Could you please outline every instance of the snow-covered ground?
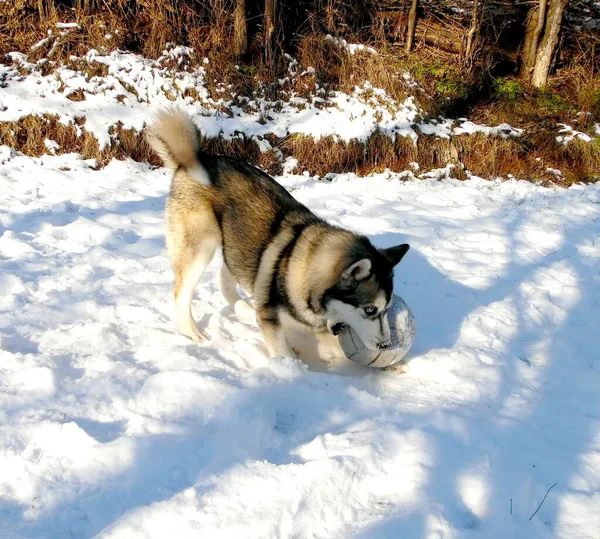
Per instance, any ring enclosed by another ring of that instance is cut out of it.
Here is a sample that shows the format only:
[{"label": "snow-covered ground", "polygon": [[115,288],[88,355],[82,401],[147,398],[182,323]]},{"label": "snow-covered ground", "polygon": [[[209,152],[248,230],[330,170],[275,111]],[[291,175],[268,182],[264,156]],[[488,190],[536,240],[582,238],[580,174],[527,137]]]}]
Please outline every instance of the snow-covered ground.
[{"label": "snow-covered ground", "polygon": [[[216,288],[216,260],[199,286],[195,307],[201,324],[213,338],[199,346],[174,333],[171,271],[164,249],[162,212],[169,181],[165,171],[132,162],[113,162],[101,171],[72,155],[32,159],[1,148],[0,159],[0,537],[115,537],[405,538],[599,538],[600,534],[600,367],[598,350],[600,299],[600,186],[547,189],[523,182],[428,180],[400,182],[393,174],[361,179],[344,174],[320,183],[299,175],[279,178],[294,195],[327,219],[366,233],[381,247],[408,240],[412,249],[396,271],[395,286],[414,311],[419,331],[406,374],[371,370],[346,362],[333,365],[264,357],[258,328],[234,317]],[[554,483],[537,514],[529,519]]]}]

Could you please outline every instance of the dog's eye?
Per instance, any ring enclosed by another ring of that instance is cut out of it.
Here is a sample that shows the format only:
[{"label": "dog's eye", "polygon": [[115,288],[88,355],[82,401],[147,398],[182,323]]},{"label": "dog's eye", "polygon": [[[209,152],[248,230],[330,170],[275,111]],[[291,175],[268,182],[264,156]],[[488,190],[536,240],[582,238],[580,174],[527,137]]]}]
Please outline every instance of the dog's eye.
[{"label": "dog's eye", "polygon": [[374,315],[377,311],[377,308],[374,306],[370,306],[363,309],[368,316],[370,316]]}]

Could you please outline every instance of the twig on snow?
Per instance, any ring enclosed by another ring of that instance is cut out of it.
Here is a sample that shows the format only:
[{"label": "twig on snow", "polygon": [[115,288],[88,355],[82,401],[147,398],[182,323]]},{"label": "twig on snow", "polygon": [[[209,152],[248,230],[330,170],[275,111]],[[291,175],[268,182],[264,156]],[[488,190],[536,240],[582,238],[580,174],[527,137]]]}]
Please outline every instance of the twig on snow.
[{"label": "twig on snow", "polygon": [[548,494],[553,487],[557,485],[557,482],[550,487],[549,488],[546,493],[541,502],[536,510],[531,516],[529,519],[529,522],[535,516],[543,504]]}]

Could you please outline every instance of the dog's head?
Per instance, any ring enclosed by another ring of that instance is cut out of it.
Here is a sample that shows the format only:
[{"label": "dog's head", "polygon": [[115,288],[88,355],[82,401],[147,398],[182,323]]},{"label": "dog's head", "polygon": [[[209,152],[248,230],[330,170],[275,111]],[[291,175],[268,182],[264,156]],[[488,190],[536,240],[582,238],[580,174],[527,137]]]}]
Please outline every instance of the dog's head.
[{"label": "dog's head", "polygon": [[343,270],[336,285],[327,290],[323,298],[327,318],[331,327],[345,323],[356,332],[364,344],[371,349],[385,349],[392,344],[387,312],[392,300],[393,284],[393,269],[401,260],[409,249],[409,244],[404,244],[385,249],[376,249],[368,242],[362,241],[351,249]]}]

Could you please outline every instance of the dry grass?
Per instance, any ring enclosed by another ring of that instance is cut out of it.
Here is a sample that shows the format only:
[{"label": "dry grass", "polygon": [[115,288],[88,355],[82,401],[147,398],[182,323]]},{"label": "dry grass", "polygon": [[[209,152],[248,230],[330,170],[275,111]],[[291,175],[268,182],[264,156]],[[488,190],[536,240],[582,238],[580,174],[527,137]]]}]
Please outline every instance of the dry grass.
[{"label": "dry grass", "polygon": [[250,138],[242,137],[235,138],[228,140],[221,138],[210,138],[202,137],[200,141],[200,146],[203,151],[220,155],[225,155],[244,159],[273,174],[281,173],[281,165],[272,151],[268,152],[262,153],[256,141]]},{"label": "dry grass", "polygon": [[527,148],[522,139],[516,138],[505,139],[488,137],[482,134],[464,135],[453,137],[453,143],[457,153],[459,161],[472,173],[478,176],[486,178],[495,177],[505,177],[510,174],[519,179],[536,179],[542,171],[533,154],[528,157]]},{"label": "dry grass", "polygon": [[357,142],[352,142],[348,144],[341,142],[337,142],[330,136],[317,141],[309,137],[301,135],[292,135],[283,142],[282,149],[285,155],[292,155],[298,159],[299,170],[321,175],[327,172],[341,172],[350,170],[352,164],[357,163],[363,153],[361,144]]},{"label": "dry grass", "polygon": [[[487,137],[480,134],[453,138],[453,143],[457,149],[460,162],[471,172],[484,178],[513,176],[518,179],[539,181],[544,184],[552,182],[567,185],[579,182],[589,183],[600,180],[600,140],[597,138],[590,143],[576,139],[565,145],[556,143],[555,135],[544,130],[532,135],[516,138],[504,139]],[[561,170],[563,177],[560,181],[549,169]]]},{"label": "dry grass", "polygon": [[111,147],[100,150],[97,139],[82,127],[82,120],[66,125],[58,121],[58,116],[37,116],[29,115],[17,122],[0,122],[0,144],[4,144],[17,149],[27,155],[38,157],[49,152],[44,142],[51,139],[59,144],[58,154],[77,152],[87,159],[96,159],[99,167],[103,167],[113,159],[123,159],[130,158],[155,164],[159,164],[158,159],[152,153],[143,136],[133,130],[123,129],[120,125],[110,130],[114,141]]},{"label": "dry grass", "polygon": [[[65,153],[71,151],[80,153],[87,157],[97,157],[98,147],[96,139],[87,133],[78,134],[77,125],[65,125],[59,122],[57,116],[27,116],[17,122],[0,122],[0,144],[11,146],[30,156],[40,156],[49,152],[43,142],[47,139],[56,141]],[[89,150],[91,145],[96,147],[91,152]]]},{"label": "dry grass", "polygon": [[[0,3],[0,56],[12,51],[29,52],[31,61],[46,58],[54,62],[64,62],[72,55],[80,56],[93,48],[102,52],[121,48],[141,53],[149,58],[158,58],[169,43],[187,44],[197,49],[201,53],[205,51],[222,51],[228,48],[231,39],[230,20],[230,0],[216,0],[204,3],[193,0],[148,0],[140,1],[118,0],[74,0],[70,2],[16,0]],[[60,27],[65,23],[76,23],[78,27],[70,28]]]},{"label": "dry grass", "polygon": [[[410,96],[416,97],[424,114],[434,117],[453,113],[457,109],[464,110],[478,89],[480,73],[485,66],[472,67],[468,72],[463,70],[453,54],[420,44],[416,54],[408,54],[397,45],[382,41],[370,43],[377,53],[359,52],[353,55],[320,34],[308,34],[298,45],[297,58],[301,65],[315,68],[315,83],[330,90],[337,90],[351,93],[356,86],[362,87],[366,82],[377,88],[385,90],[388,96],[398,101],[403,101]],[[364,43],[359,36],[344,36],[349,43]],[[403,77],[408,73],[413,80],[408,81]]]},{"label": "dry grass", "polygon": [[[42,1],[36,3],[29,0],[15,0],[0,4],[0,53],[4,54],[10,51],[28,52],[32,61],[44,58],[54,62],[63,62],[71,55],[81,55],[93,48],[100,50],[118,48],[126,46],[129,33],[125,15],[126,0],[116,0],[101,2],[77,0],[70,9],[64,4]],[[77,23],[77,27],[67,28],[59,26],[65,23]]]},{"label": "dry grass", "polygon": [[[591,144],[576,140],[565,146],[556,143],[557,123],[564,122],[592,134],[594,124],[600,121],[600,78],[584,49],[555,73],[547,90],[540,92],[520,85],[515,98],[507,93],[495,95],[497,80],[484,78],[475,68],[464,73],[455,55],[418,42],[416,52],[409,55],[383,37],[390,30],[376,29],[369,34],[358,26],[340,27],[340,20],[356,15],[344,9],[345,4],[327,3],[322,6],[338,6],[330,13],[326,8],[297,44],[298,73],[311,66],[315,71],[293,77],[282,87],[276,80],[287,75],[285,62],[268,64],[260,50],[243,59],[230,56],[232,0],[205,2],[194,0],[74,0],[67,2],[18,0],[0,3],[0,54],[15,50],[29,53],[30,60],[49,59],[39,67],[47,74],[61,64],[85,74],[87,79],[108,74],[106,65],[74,58],[93,48],[105,53],[120,47],[153,58],[159,58],[169,42],[193,46],[197,53],[185,61],[195,64],[208,57],[206,81],[214,100],[263,96],[273,101],[288,99],[291,92],[308,98],[314,95],[315,87],[350,92],[367,81],[399,102],[414,94],[426,116],[455,111],[456,104],[466,106],[464,113],[477,122],[494,125],[505,122],[525,130],[524,138],[506,140],[481,136],[458,136],[448,139],[420,136],[416,145],[409,138],[399,137],[394,141],[377,132],[365,142],[343,143],[328,137],[318,141],[299,135],[269,141],[278,150],[262,153],[254,139],[203,139],[202,146],[208,151],[244,158],[275,174],[281,171],[281,155],[296,157],[300,168],[315,174],[352,171],[362,174],[389,169],[396,171],[408,170],[410,162],[417,162],[423,171],[455,163],[457,177],[464,177],[463,168],[483,177],[507,176],[544,181],[557,180],[546,168],[562,170],[565,182],[596,180],[600,169],[600,143],[597,137]],[[127,158],[158,163],[139,133],[116,126],[113,131],[113,146],[100,151],[96,139],[81,126],[64,126],[54,117],[29,116],[18,122],[0,124],[0,142],[32,156],[46,153],[45,138],[59,142],[61,152],[78,152],[87,158],[97,158],[100,167],[113,158]],[[324,32],[341,33],[348,42],[363,43],[371,39],[379,54],[362,52],[352,55],[324,37]],[[408,85],[402,74],[412,72],[419,87]],[[85,99],[84,93],[76,90],[68,96],[72,101]],[[78,27],[66,28],[58,23],[76,23]],[[472,102],[476,91],[484,97]],[[402,27],[391,30],[402,35]],[[488,84],[490,92],[480,90]]]},{"label": "dry grass", "polygon": [[[78,119],[75,124],[66,125],[58,121],[58,116],[49,115],[41,116],[28,115],[16,122],[0,122],[0,145],[7,145],[17,149],[27,155],[37,157],[49,153],[44,141],[53,140],[59,144],[58,154],[75,152],[87,159],[97,159],[99,169],[114,159],[125,159],[130,158],[140,162],[148,162],[154,165],[160,165],[160,161],[148,145],[143,134],[131,129],[124,129],[121,124],[110,129],[112,143],[110,147],[100,150],[97,139],[82,127],[84,122]],[[201,149],[208,152],[243,158],[273,173],[281,172],[281,167],[273,152],[261,153],[256,141],[242,137],[230,140],[202,138],[200,141]]]},{"label": "dry grass", "polygon": [[[402,77],[403,73],[409,70],[412,60],[395,47],[381,43],[377,43],[377,54],[371,54],[367,52],[358,52],[353,55],[338,46],[321,34],[312,33],[302,39],[298,45],[297,58],[301,66],[310,66],[314,68],[316,81],[319,85],[346,92],[352,92],[356,86],[362,86],[367,80],[375,87],[384,89],[393,99],[403,100],[413,93],[408,86]],[[358,37],[346,36],[348,42],[361,43]]]},{"label": "dry grass", "polygon": [[567,146],[563,145],[555,146],[554,159],[553,158],[554,168],[562,170],[566,181],[569,183],[586,182],[584,183],[600,181],[600,138],[596,137],[591,143],[577,139],[572,141]]},{"label": "dry grass", "polygon": [[[317,141],[304,135],[292,135],[285,139],[269,138],[274,150],[263,153],[254,139],[241,136],[228,140],[221,138],[202,138],[200,142],[202,151],[242,158],[273,174],[281,173],[281,157],[294,156],[298,161],[299,172],[306,170],[321,177],[329,173],[353,172],[364,175],[389,169],[398,172],[410,169],[411,163],[416,162],[422,172],[443,167],[450,163],[455,164],[455,177],[465,178],[464,170],[485,178],[513,176],[520,179],[569,184],[577,182],[593,182],[599,180],[600,160],[600,139],[596,138],[592,143],[574,140],[567,145],[557,144],[553,136],[546,131],[541,130],[533,135],[519,138],[503,139],[481,135],[461,135],[446,139],[430,136],[420,136],[416,144],[409,137],[397,137],[395,141],[380,133],[375,133],[364,143],[356,141],[345,143],[329,137]],[[44,140],[55,140],[60,146],[58,153],[76,152],[87,158],[96,158],[100,168],[111,160],[129,158],[159,166],[160,161],[148,146],[143,135],[118,125],[111,130],[112,146],[100,150],[96,139],[82,127],[84,121],[78,120],[76,125],[63,125],[56,116],[28,116],[17,122],[0,122],[0,142],[31,156],[39,156],[48,153]],[[562,170],[563,180],[559,181],[547,168]]]},{"label": "dry grass", "polygon": [[[543,132],[531,137],[505,139],[478,134],[474,135],[461,135],[446,139],[430,136],[420,136],[415,145],[408,137],[398,137],[395,142],[384,135],[376,133],[365,144],[357,142],[337,142],[330,138],[315,141],[309,137],[294,134],[281,144],[284,155],[292,155],[298,159],[300,171],[306,170],[313,174],[323,175],[329,172],[355,172],[363,175],[388,169],[398,172],[410,169],[410,164],[416,162],[422,172],[445,167],[448,163],[455,164],[454,175],[461,180],[466,177],[465,170],[484,178],[507,177],[511,175],[518,179],[539,181],[543,183],[562,183],[566,185],[577,182],[592,182],[600,180],[600,139],[595,139],[592,143],[576,140],[565,146],[556,143],[553,135]],[[563,174],[563,179],[559,180],[548,168],[560,170]]]},{"label": "dry grass", "polygon": [[397,137],[396,141],[392,141],[389,137],[379,133],[375,133],[364,143],[358,141],[344,142],[335,140],[331,137],[326,137],[316,141],[310,137],[302,135],[293,135],[287,138],[281,145],[284,155],[291,155],[298,160],[300,170],[323,176],[328,173],[354,172],[364,175],[389,169],[395,171],[402,171],[409,168],[409,163],[415,160],[417,152],[413,141],[406,137]]},{"label": "dry grass", "polygon": [[427,170],[441,168],[449,164],[459,164],[458,159],[458,155],[454,143],[449,139],[440,138],[431,136],[420,136],[417,142],[416,156],[414,161],[418,163],[421,169]]}]

